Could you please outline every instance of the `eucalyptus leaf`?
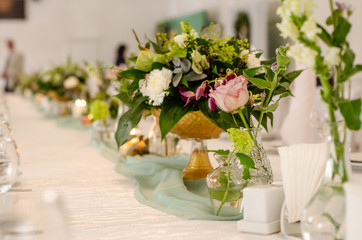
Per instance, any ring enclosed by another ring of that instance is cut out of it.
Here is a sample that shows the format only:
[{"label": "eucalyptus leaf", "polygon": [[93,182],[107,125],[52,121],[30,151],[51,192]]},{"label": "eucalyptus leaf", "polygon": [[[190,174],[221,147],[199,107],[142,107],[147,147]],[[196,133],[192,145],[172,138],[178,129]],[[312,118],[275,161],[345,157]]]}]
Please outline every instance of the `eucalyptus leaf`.
[{"label": "eucalyptus leaf", "polygon": [[175,68],[173,72],[173,73],[177,74],[178,73],[182,73],[183,69],[182,71],[182,68],[178,67],[179,68]]},{"label": "eucalyptus leaf", "polygon": [[182,69],[185,73],[189,71],[191,67],[191,61],[187,59],[182,59],[181,63],[181,67]]},{"label": "eucalyptus leaf", "polygon": [[181,61],[179,57],[174,57],[172,60],[173,64],[177,67],[179,67],[181,65]]},{"label": "eucalyptus leaf", "polygon": [[173,81],[173,86],[176,87],[177,87],[181,80],[183,75],[182,71],[179,71],[173,78],[172,83]]},{"label": "eucalyptus leaf", "polygon": [[187,79],[187,81],[196,81],[204,79],[208,76],[207,75],[203,73],[202,74],[198,74],[193,71],[190,72],[186,75]]}]

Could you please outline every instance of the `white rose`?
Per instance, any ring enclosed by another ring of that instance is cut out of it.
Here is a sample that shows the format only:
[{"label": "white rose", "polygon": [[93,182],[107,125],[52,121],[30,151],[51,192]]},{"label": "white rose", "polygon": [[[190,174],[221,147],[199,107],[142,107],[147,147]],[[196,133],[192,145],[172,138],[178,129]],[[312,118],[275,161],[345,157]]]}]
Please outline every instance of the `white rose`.
[{"label": "white rose", "polygon": [[79,82],[78,78],[74,76],[72,76],[68,77],[67,79],[65,79],[63,84],[66,89],[72,89],[76,87],[78,87],[76,86],[80,83]]},{"label": "white rose", "polygon": [[307,47],[303,44],[298,44],[291,46],[288,52],[287,53],[288,56],[294,58],[298,64],[303,64],[311,68],[314,68],[315,64],[315,59],[318,54],[317,52]]},{"label": "white rose", "polygon": [[289,37],[290,38],[295,41],[297,40],[299,32],[297,26],[292,22],[290,18],[284,18],[281,23],[278,23],[277,26],[281,33],[281,36],[285,39]]},{"label": "white rose", "polygon": [[145,96],[149,97],[150,101],[150,104],[157,106],[161,105],[165,96],[166,96],[170,93],[164,91],[168,89],[172,79],[172,71],[168,69],[164,68],[162,68],[162,70],[155,69],[148,74],[145,80],[141,80],[139,83],[141,93]]},{"label": "white rose", "polygon": [[315,21],[315,16],[312,16],[308,18],[307,21],[306,20],[301,28],[301,30],[309,40],[313,40],[314,41],[317,35],[317,34],[321,33],[321,29],[317,27],[316,20]]},{"label": "white rose", "polygon": [[325,61],[329,67],[339,64],[341,60],[340,57],[340,49],[336,47],[330,47],[328,50],[324,59],[325,59]]},{"label": "white rose", "polygon": [[254,54],[250,53],[252,54],[248,54],[247,64],[248,68],[253,68],[260,67],[261,65],[259,58],[257,58]]},{"label": "white rose", "polygon": [[187,34],[185,33],[181,33],[183,34],[176,35],[174,38],[175,43],[181,48],[184,48],[185,46],[185,42],[187,38]]}]

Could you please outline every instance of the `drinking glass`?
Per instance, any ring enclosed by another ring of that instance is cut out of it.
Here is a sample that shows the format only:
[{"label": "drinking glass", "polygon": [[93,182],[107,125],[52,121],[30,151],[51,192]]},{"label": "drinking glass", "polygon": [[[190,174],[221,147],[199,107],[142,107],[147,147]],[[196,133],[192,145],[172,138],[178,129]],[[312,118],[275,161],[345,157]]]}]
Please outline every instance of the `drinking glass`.
[{"label": "drinking glass", "polygon": [[19,156],[17,150],[16,144],[13,140],[2,137],[0,137],[0,193],[2,193],[6,192],[12,187],[15,182],[18,173],[19,161]]},{"label": "drinking glass", "polygon": [[0,197],[0,239],[11,240],[65,240],[69,239],[69,234],[65,211],[63,206],[63,202],[58,193],[51,191],[46,191],[40,193],[30,192],[14,193],[10,192]]}]

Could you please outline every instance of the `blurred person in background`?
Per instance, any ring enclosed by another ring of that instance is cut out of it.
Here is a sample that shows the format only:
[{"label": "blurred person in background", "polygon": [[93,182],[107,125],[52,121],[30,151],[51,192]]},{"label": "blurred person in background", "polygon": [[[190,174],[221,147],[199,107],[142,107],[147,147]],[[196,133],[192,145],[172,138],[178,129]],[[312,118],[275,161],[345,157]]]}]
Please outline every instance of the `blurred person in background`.
[{"label": "blurred person in background", "polygon": [[23,58],[22,54],[16,51],[15,50],[15,43],[11,40],[7,40],[6,43],[9,54],[5,61],[5,66],[4,71],[1,76],[5,79],[5,91],[10,92],[14,91],[16,85],[19,81],[19,78],[22,73],[23,69]]},{"label": "blurred person in background", "polygon": [[117,55],[115,63],[116,66],[121,66],[119,65],[125,64],[125,59],[126,61],[125,57],[126,45],[122,44],[118,47],[117,54]]}]

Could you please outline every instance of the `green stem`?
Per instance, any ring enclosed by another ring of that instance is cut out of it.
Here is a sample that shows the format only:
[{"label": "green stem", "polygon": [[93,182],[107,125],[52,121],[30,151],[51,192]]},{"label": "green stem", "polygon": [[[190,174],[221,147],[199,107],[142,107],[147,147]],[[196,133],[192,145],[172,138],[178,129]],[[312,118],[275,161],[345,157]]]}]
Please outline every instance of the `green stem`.
[{"label": "green stem", "polygon": [[107,124],[106,119],[104,119],[103,122],[105,129],[107,137],[107,139],[110,139],[111,138],[110,134],[107,129],[108,125]]},{"label": "green stem", "polygon": [[223,199],[217,211],[216,216],[218,216],[221,210],[221,209],[225,203],[227,198],[230,186],[230,180],[231,182],[229,170],[230,162],[231,157],[232,159],[233,153],[230,153],[227,160],[227,168],[226,172],[227,178],[227,183],[226,190],[224,194]]},{"label": "green stem", "polygon": [[336,26],[336,23],[334,15],[333,2],[332,0],[329,0],[329,3],[332,15],[332,20],[334,28],[335,30]]},{"label": "green stem", "polygon": [[324,99],[326,99],[326,102],[328,106],[328,110],[330,121],[330,131],[331,135],[333,138],[333,142],[335,149],[337,168],[338,169],[334,169],[334,171],[333,178],[335,174],[339,174],[343,183],[347,181],[348,181],[347,173],[346,170],[344,162],[344,146],[345,140],[340,140],[340,137],[338,131],[338,127],[335,115],[335,111],[332,93],[332,89],[330,83],[329,85],[329,80],[328,76],[322,75],[321,76],[321,82],[323,86],[324,90]]},{"label": "green stem", "polygon": [[[268,93],[265,99],[263,100],[262,105],[264,107],[266,107],[269,103],[271,99],[272,93],[273,92],[274,92],[275,87],[277,84],[279,72],[279,68],[275,73],[273,78],[272,87],[268,92]],[[263,110],[261,110],[261,113],[259,118],[258,127],[256,128],[260,128],[265,111]]]},{"label": "green stem", "polygon": [[247,123],[244,115],[243,114],[242,110],[240,109],[239,108],[238,113],[240,116],[245,127],[246,128],[249,135],[254,142],[255,146],[259,146],[257,144],[256,138],[253,135],[248,124]]}]

